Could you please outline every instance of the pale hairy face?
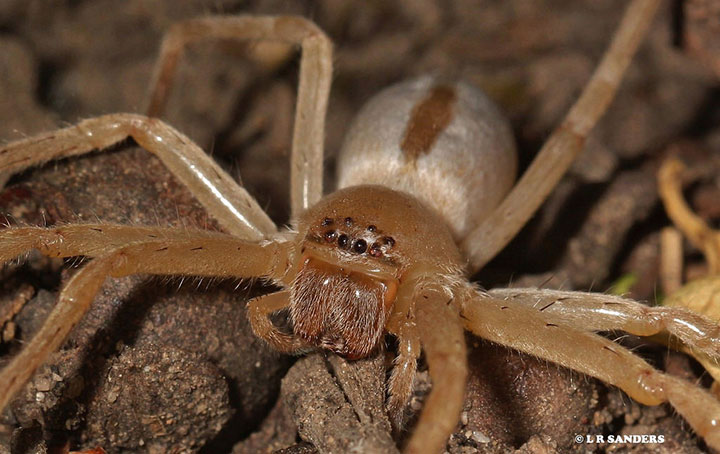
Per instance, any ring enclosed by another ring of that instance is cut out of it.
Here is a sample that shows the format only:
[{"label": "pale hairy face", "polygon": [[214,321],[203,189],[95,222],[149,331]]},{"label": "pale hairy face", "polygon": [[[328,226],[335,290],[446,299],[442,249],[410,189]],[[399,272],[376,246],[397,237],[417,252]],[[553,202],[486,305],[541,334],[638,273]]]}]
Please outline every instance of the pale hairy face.
[{"label": "pale hairy face", "polygon": [[384,187],[365,185],[341,190],[327,197],[302,216],[299,225],[300,251],[296,277],[292,282],[290,311],[296,334],[313,346],[330,349],[351,359],[366,356],[377,344],[382,335],[387,317],[393,306],[398,288],[402,283],[420,274],[439,275],[450,273],[460,274],[462,268],[460,255],[448,228],[433,212],[408,195]]}]

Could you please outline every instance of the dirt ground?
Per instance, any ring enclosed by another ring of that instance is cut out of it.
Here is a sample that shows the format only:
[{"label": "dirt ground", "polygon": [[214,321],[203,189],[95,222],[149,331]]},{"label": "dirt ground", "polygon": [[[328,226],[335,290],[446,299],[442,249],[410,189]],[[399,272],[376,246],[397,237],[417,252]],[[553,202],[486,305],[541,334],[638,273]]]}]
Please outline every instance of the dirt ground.
[{"label": "dirt ground", "polygon": [[[396,2],[335,0],[1,0],[0,5],[0,140],[8,141],[112,112],[143,112],[151,73],[163,31],[178,20],[214,14],[297,14],[313,19],[335,42],[334,76],[326,133],[326,188],[333,189],[335,157],[354,112],[373,94],[389,84],[429,72],[468,80],[485,89],[509,116],[519,148],[523,169],[577,96],[603,52],[622,13],[623,0],[480,1],[402,0]],[[361,445],[361,452],[394,452],[409,432],[431,384],[422,366],[404,434],[392,434],[383,409],[385,378],[393,351],[352,363],[325,353],[290,359],[271,350],[251,334],[245,314],[245,301],[273,289],[248,283],[134,277],[108,281],[85,319],[0,417],[0,453],[58,453],[101,446],[109,453],[171,453],[344,452]],[[659,202],[654,175],[665,156],[680,155],[707,177],[686,195],[704,218],[720,217],[720,39],[717,1],[665,2],[613,105],[589,140],[585,151],[538,215],[500,256],[474,278],[485,287],[540,285],[579,290],[607,290],[623,276],[635,279],[626,294],[652,304],[658,294],[659,230],[669,223]],[[471,374],[461,421],[446,450],[451,453],[494,452],[696,453],[708,451],[669,406],[645,407],[595,380],[469,336]],[[261,45],[194,44],[181,64],[176,87],[163,118],[197,142],[243,183],[278,224],[288,223],[288,160],[298,65],[297,54],[282,51],[264,59]],[[55,224],[99,219],[105,222],[219,229],[190,194],[166,172],[158,160],[129,141],[104,152],[51,164],[13,177],[0,195],[0,210],[12,224]],[[32,336],[81,260],[60,261],[29,254],[27,260],[5,267],[0,288],[0,307],[22,308],[3,326],[0,365]],[[628,337],[623,341],[662,370],[710,385],[701,367],[685,356]],[[661,445],[574,443],[577,435],[664,434]],[[688,273],[702,273],[702,258],[690,249]]]}]

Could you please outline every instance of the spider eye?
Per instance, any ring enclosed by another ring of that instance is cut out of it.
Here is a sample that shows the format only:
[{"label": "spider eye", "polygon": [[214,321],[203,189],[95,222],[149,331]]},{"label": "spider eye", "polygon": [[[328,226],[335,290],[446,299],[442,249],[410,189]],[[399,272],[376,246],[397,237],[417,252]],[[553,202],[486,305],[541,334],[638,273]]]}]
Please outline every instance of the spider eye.
[{"label": "spider eye", "polygon": [[376,232],[377,228],[375,225],[369,225],[367,228],[368,231],[371,232]]},{"label": "spider eye", "polygon": [[384,244],[390,246],[388,247],[393,247],[395,244],[395,240],[391,237],[384,237],[383,240]]},{"label": "spider eye", "polygon": [[351,226],[353,223],[353,219],[350,217],[346,217],[344,220],[346,226]]},{"label": "spider eye", "polygon": [[327,218],[327,217],[322,221],[321,225],[324,226],[332,225],[334,221],[333,220],[332,218]]},{"label": "spider eye", "polygon": [[367,244],[365,240],[361,239],[358,240],[353,243],[353,251],[357,253],[361,254],[365,252],[367,248]]},{"label": "spider eye", "polygon": [[373,257],[378,257],[382,256],[382,250],[380,246],[376,243],[374,243],[371,247],[369,251],[369,254]]},{"label": "spider eye", "polygon": [[341,234],[338,238],[338,244],[341,248],[346,249],[349,243],[349,241],[348,236],[344,234]]},{"label": "spider eye", "polygon": [[327,242],[333,242],[335,239],[337,235],[337,234],[334,230],[330,230],[326,232],[325,231],[324,237]]}]

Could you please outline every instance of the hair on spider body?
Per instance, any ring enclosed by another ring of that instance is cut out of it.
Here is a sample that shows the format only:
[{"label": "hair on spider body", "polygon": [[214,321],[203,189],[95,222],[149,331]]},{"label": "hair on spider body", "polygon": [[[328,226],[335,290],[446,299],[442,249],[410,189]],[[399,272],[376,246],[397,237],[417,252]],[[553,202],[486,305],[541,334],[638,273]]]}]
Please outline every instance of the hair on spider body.
[{"label": "hair on spider body", "polygon": [[[462,263],[450,231],[439,216],[410,195],[380,186],[372,185],[360,185],[340,190],[326,197],[301,216],[298,225],[301,252],[295,267],[297,271],[290,288],[290,312],[295,334],[312,346],[331,350],[351,359],[364,358],[378,345],[401,285],[427,274],[436,279],[452,270],[452,274],[461,274]],[[353,212],[352,218],[344,215]],[[432,238],[429,242],[422,238]]]}]

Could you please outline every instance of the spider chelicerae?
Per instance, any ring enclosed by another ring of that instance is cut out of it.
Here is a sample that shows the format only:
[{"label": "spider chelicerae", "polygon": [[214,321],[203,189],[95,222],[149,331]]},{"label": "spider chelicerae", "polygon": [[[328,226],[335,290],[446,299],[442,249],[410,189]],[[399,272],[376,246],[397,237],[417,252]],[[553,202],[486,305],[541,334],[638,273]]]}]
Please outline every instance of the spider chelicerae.
[{"label": "spider chelicerae", "polygon": [[[406,452],[440,452],[459,417],[467,371],[463,331],[561,364],[619,387],[646,405],[669,401],[711,446],[718,446],[716,426],[720,408],[705,390],[657,371],[628,350],[591,332],[617,329],[644,336],[666,331],[704,354],[716,359],[719,341],[715,324],[687,311],[648,308],[622,298],[571,292],[503,290],[481,292],[467,280],[513,237],[559,180],[614,94],[624,70],[649,23],[657,1],[633,1],[610,49],[579,101],[550,138],[528,171],[513,189],[514,163],[507,128],[484,96],[465,83],[429,77],[394,86],[371,102],[356,121],[340,154],[339,190],[323,197],[322,164],[325,114],[330,87],[332,61],[330,40],[312,23],[299,17],[211,17],[180,23],[167,34],[158,63],[148,115],[114,114],[85,120],[78,125],[11,143],[0,149],[0,169],[14,173],[38,163],[107,148],[129,136],[159,158],[220,224],[226,233],[103,224],[77,224],[51,228],[15,227],[0,232],[0,256],[5,262],[33,248],[50,257],[83,256],[93,258],[66,283],[55,309],[39,333],[0,374],[3,408],[84,314],[107,278],[138,274],[179,275],[268,279],[284,289],[249,302],[249,316],[255,333],[280,351],[295,352],[322,347],[352,359],[368,356],[386,332],[398,338],[398,358],[389,381],[388,412],[396,421],[409,398],[420,352],[425,351],[433,386]],[[154,117],[161,113],[179,57],[187,44],[206,38],[285,41],[303,47],[291,163],[292,230],[280,232],[252,197],[186,136]],[[268,318],[273,312],[289,308],[293,333],[282,332]],[[480,154],[493,175],[482,174],[471,153]]]}]

